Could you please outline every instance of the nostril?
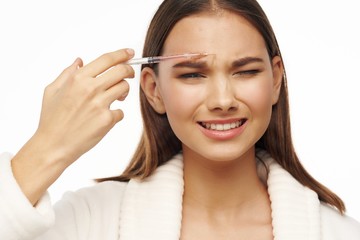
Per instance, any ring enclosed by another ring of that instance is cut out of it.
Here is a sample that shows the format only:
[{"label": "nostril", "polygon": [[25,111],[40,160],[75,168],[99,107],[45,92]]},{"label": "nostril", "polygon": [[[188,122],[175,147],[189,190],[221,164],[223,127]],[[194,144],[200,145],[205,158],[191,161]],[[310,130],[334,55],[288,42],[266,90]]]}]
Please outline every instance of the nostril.
[{"label": "nostril", "polygon": [[237,104],[233,103],[229,104],[219,104],[215,107],[210,110],[217,111],[232,112],[237,111],[238,108]]}]

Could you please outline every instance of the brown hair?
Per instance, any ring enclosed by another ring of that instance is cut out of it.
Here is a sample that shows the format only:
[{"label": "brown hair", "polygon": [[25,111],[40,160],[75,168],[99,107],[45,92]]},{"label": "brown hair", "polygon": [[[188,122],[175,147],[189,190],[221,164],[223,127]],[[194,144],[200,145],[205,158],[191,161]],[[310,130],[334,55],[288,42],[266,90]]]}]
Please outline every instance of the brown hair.
[{"label": "brown hair", "polygon": [[[212,12],[220,10],[226,10],[237,14],[248,20],[261,34],[264,38],[269,56],[271,59],[276,56],[282,56],[274,33],[270,23],[266,15],[256,0],[164,0],[155,14],[148,29],[143,51],[143,56],[154,56],[161,55],[164,43],[168,35],[176,23],[180,20],[191,15],[204,12]],[[288,94],[285,69],[284,71],[279,100],[273,107],[271,120],[267,130],[261,138],[256,144],[256,147],[264,149],[286,170],[303,185],[308,187],[313,190],[318,194],[320,200],[336,208],[342,213],[346,210],[343,202],[339,197],[317,181],[304,169],[298,158],[293,146],[291,134]],[[135,153],[131,161],[125,170],[120,176],[106,179],[105,180],[127,181],[133,178],[138,178],[143,179],[152,174],[157,167],[163,164],[167,161],[174,155],[181,151],[181,143],[172,130],[169,124],[166,114],[159,114],[155,112],[147,100],[143,91],[140,87],[140,99],[144,130],[139,144]],[[156,65],[151,66],[156,72]]]}]

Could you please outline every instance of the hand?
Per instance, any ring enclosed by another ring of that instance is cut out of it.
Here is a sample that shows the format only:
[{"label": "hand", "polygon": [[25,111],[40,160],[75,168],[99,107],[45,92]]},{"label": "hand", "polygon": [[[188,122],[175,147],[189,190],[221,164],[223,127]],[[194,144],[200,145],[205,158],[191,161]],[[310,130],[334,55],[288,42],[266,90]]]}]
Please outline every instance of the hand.
[{"label": "hand", "polygon": [[132,50],[121,50],[105,54],[83,67],[82,59],[78,59],[70,66],[62,72],[58,78],[45,89],[41,114],[38,129],[31,139],[26,143],[14,157],[11,162],[13,173],[16,180],[23,192],[34,206],[43,194],[71,163],[75,161],[99,142],[113,126],[123,118],[123,112],[119,109],[110,111],[110,105],[116,100],[124,100],[129,90],[129,84],[123,79],[134,77],[134,72],[131,66],[123,63],[135,55]]},{"label": "hand", "polygon": [[44,93],[43,102],[39,126],[33,138],[36,139],[42,143],[42,148],[52,156],[54,161],[61,160],[64,164],[69,165],[99,142],[108,132],[113,126],[123,118],[123,113],[121,109],[110,110],[110,105],[116,100],[124,100],[129,90],[129,85],[125,78],[134,78],[134,71],[131,66],[122,63],[134,56],[133,50],[120,50],[114,52],[108,53],[101,56],[87,65],[83,66],[82,60],[78,59],[70,66],[64,70],[54,82],[47,86]]}]

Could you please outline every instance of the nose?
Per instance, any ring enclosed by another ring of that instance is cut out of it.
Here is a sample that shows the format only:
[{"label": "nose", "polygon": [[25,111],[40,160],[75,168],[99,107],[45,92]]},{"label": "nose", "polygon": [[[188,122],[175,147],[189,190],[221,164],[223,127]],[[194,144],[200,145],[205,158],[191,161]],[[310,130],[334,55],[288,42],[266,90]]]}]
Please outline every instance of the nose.
[{"label": "nose", "polygon": [[210,111],[225,112],[234,111],[238,109],[238,103],[236,99],[235,90],[235,89],[232,85],[229,79],[222,77],[223,78],[218,77],[218,78],[211,81],[210,82],[208,87],[207,106]]}]

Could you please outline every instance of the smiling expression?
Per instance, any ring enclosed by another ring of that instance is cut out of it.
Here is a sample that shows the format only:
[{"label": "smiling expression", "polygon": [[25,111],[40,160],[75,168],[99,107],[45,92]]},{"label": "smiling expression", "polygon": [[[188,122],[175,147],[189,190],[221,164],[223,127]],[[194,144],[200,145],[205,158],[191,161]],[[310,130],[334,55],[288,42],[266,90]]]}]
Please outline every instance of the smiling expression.
[{"label": "smiling expression", "polygon": [[206,52],[210,55],[194,60],[186,59],[159,63],[159,70],[156,80],[156,90],[161,98],[161,102],[174,132],[183,144],[184,155],[204,158],[217,161],[225,161],[237,159],[254,148],[255,143],[259,140],[266,130],[270,121],[272,110],[272,105],[277,102],[281,82],[282,68],[280,57],[270,59],[262,36],[249,22],[240,16],[233,13],[224,12],[220,15],[206,14],[192,15],[181,20],[176,24],[165,41],[162,55],[170,55],[183,53]]}]

